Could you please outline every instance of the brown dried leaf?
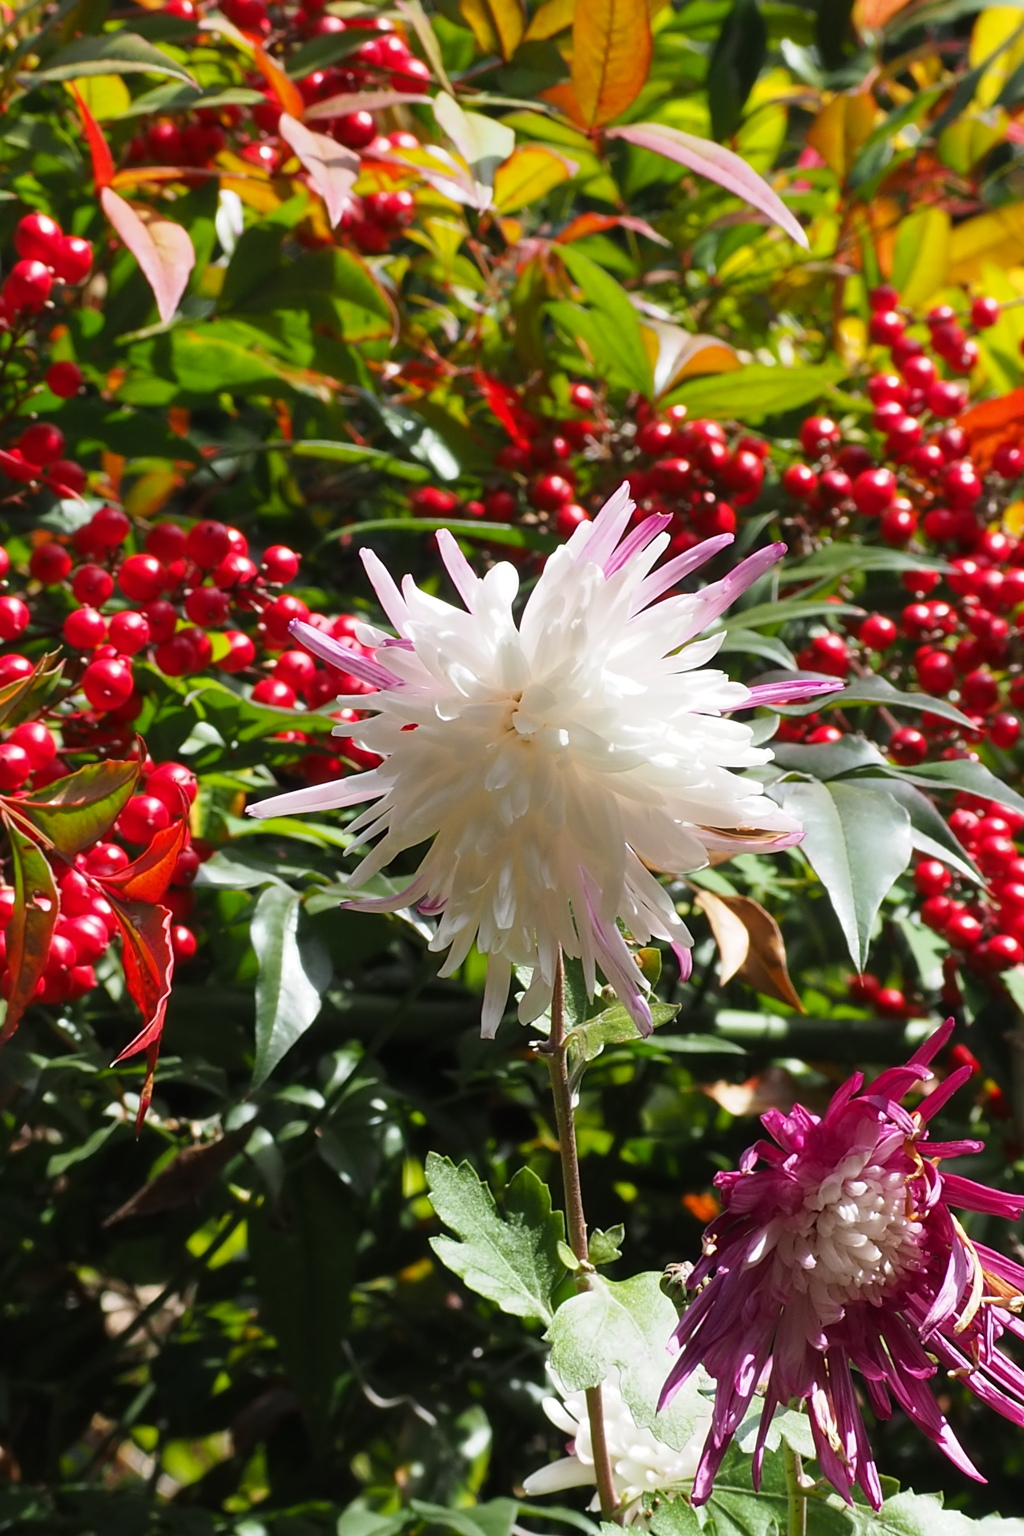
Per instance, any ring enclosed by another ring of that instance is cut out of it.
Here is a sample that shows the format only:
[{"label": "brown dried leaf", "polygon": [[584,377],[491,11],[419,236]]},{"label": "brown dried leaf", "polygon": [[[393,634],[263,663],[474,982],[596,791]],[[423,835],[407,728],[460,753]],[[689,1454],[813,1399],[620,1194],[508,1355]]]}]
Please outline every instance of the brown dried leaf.
[{"label": "brown dried leaf", "polygon": [[778,1109],[787,1114],[791,1112],[798,1098],[797,1083],[784,1068],[772,1066],[763,1073],[738,1084],[726,1081],[721,1081],[704,1086],[702,1091],[733,1116],[760,1115],[771,1109]]},{"label": "brown dried leaf", "polygon": [[103,1222],[103,1226],[108,1227],[125,1219],[152,1214],[180,1207],[198,1199],[212,1183],[231,1157],[244,1146],[252,1132],[251,1126],[238,1129],[214,1141],[184,1148],[148,1183],[141,1188]]},{"label": "brown dried leaf", "polygon": [[752,898],[741,896],[719,896],[702,890],[694,900],[707,916],[720,950],[719,982],[722,986],[735,975],[759,993],[789,1005],[801,1013],[805,1010],[789,976],[784,943],[780,929],[771,914]]}]

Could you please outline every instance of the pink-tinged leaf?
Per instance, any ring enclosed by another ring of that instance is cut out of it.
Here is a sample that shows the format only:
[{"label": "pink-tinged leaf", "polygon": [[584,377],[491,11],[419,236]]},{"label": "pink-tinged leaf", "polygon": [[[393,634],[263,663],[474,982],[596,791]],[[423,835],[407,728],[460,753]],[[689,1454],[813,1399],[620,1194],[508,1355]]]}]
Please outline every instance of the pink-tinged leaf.
[{"label": "pink-tinged leaf", "polygon": [[607,215],[589,211],[579,215],[566,226],[556,238],[555,244],[565,244],[617,227],[629,229],[663,246],[669,246],[670,242],[660,234],[646,221],[638,217],[627,215]]},{"label": "pink-tinged leaf", "polygon": [[305,122],[321,119],[328,119],[356,111],[373,111],[405,104],[425,104],[431,99],[421,91],[414,93],[389,90],[334,95],[305,109],[302,115]]},{"label": "pink-tinged leaf", "polygon": [[161,320],[166,324],[173,319],[195,262],[195,254],[188,232],[179,224],[161,218],[148,209],[138,210],[108,187],[100,191],[100,201],[106,216],[125,245],[135,257],[153,291]]},{"label": "pink-tinged leaf", "polygon": [[716,143],[663,124],[639,123],[604,130],[606,138],[621,138],[638,147],[664,156],[715,182],[753,206],[782,228],[801,246],[808,248],[808,239],[800,224],[774,191],[740,156]]},{"label": "pink-tinged leaf", "polygon": [[360,171],[360,157],[328,136],[313,132],[288,113],[283,113],[279,121],[279,134],[295,153],[308,173],[315,188],[322,198],[332,227],[337,226],[350,199],[352,188]]}]

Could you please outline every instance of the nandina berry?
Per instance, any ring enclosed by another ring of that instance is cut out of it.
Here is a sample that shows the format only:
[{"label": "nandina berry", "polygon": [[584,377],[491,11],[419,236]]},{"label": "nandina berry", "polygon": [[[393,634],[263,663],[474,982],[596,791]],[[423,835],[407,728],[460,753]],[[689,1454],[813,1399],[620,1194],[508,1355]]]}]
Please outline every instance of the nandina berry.
[{"label": "nandina berry", "polygon": [[95,660],[89,664],[81,680],[82,689],[93,708],[100,711],[107,711],[115,708],[127,701],[133,690],[133,676],[130,664],[118,658],[104,658]]},{"label": "nandina berry", "polygon": [[146,781],[146,793],[161,799],[174,816],[181,814],[183,793],[189,806],[195,801],[198,793],[198,782],[195,774],[184,764],[172,760],[161,764],[152,771]]},{"label": "nandina berry", "polygon": [[18,261],[11,269],[3,285],[2,292],[3,298],[14,312],[25,311],[33,314],[43,308],[49,298],[53,283],[53,277],[48,267],[36,259]]},{"label": "nandina berry", "polygon": [[897,639],[898,629],[892,619],[880,614],[871,614],[861,624],[858,633],[859,642],[876,651],[884,651]]},{"label": "nandina berry", "polygon": [[539,511],[557,512],[560,507],[573,500],[574,490],[571,482],[564,475],[553,473],[538,477],[532,484],[529,491],[530,500]]},{"label": "nandina berry", "polygon": [[982,487],[980,479],[973,465],[969,461],[963,460],[950,465],[943,478],[943,495],[953,509],[959,511],[968,510],[973,507],[980,495]]},{"label": "nandina berry", "polygon": [[113,615],[110,621],[108,633],[110,642],[115,646],[120,654],[131,656],[138,653],[150,643],[151,635],[150,624],[143,614],[132,610],[123,610]]},{"label": "nandina berry", "polygon": [[18,256],[27,260],[36,260],[50,266],[58,243],[63,237],[60,225],[49,215],[34,210],[20,219],[15,229],[14,244]]},{"label": "nandina berry", "polygon": [[131,554],[124,560],[118,573],[118,582],[123,593],[131,600],[141,602],[150,602],[158,597],[163,590],[165,574],[161,562],[150,554]]},{"label": "nandina berry", "polygon": [[951,946],[957,949],[967,949],[973,947],[981,938],[983,930],[980,922],[968,912],[962,908],[954,911],[946,923],[945,936]]},{"label": "nandina berry", "polygon": [[903,727],[894,731],[890,743],[890,754],[901,766],[913,766],[924,761],[928,750],[927,740],[919,730],[911,727]]},{"label": "nandina berry", "polygon": [[942,895],[952,883],[952,873],[939,859],[926,859],[918,862],[915,866],[913,876],[915,888],[923,897]]},{"label": "nandina berry", "polygon": [[204,570],[209,570],[219,564],[231,550],[231,537],[225,524],[214,520],[205,520],[196,524],[190,529],[186,539],[185,550],[188,557]]},{"label": "nandina berry", "polygon": [[330,135],[347,148],[358,151],[367,147],[376,136],[376,127],[372,114],[364,109],[338,116],[330,121]]},{"label": "nandina berry", "polygon": [[100,918],[90,913],[85,913],[74,917],[61,916],[57,931],[73,945],[78,964],[91,966],[95,961],[99,960],[109,947],[110,939],[106,926]]},{"label": "nandina berry", "polygon": [[878,516],[891,505],[896,495],[897,487],[896,478],[892,471],[882,468],[861,471],[852,483],[852,498],[858,511],[864,516]]},{"label": "nandina berry", "polygon": [[170,520],[161,520],[148,531],[145,540],[145,548],[147,553],[152,555],[163,563],[169,563],[185,557],[187,536],[181,525]]},{"label": "nandina berry", "polygon": [[244,554],[233,549],[212,571],[213,584],[222,591],[227,591],[239,586],[249,585],[256,579],[258,572],[257,564]]},{"label": "nandina berry", "polygon": [[88,277],[91,270],[93,258],[93,248],[89,240],[73,235],[65,235],[58,241],[53,257],[49,264],[58,279],[72,286],[80,284]]},{"label": "nandina berry", "polygon": [[93,563],[88,563],[78,567],[71,580],[71,589],[76,601],[94,607],[102,606],[112,595],[114,588],[114,579],[106,569]]},{"label": "nandina berry", "polygon": [[84,605],[68,614],[61,629],[68,644],[78,649],[93,650],[107,640],[108,621],[97,609]]},{"label": "nandina berry", "polygon": [[51,422],[39,421],[31,424],[20,434],[17,445],[23,457],[34,466],[41,467],[49,466],[59,460],[64,451],[65,443],[64,434]]},{"label": "nandina berry", "polygon": [[0,657],[0,686],[30,676],[34,670],[32,662],[25,656],[18,654],[11,654]]},{"label": "nandina berry", "polygon": [[924,924],[935,931],[943,933],[953,910],[953,904],[950,898],[944,895],[938,895],[927,898],[921,905],[921,917]]},{"label": "nandina berry", "polygon": [[225,592],[216,587],[197,587],[190,592],[185,599],[184,606],[187,617],[195,624],[203,628],[215,628],[223,624],[229,610],[229,599]]},{"label": "nandina berry", "polygon": [[286,649],[290,639],[288,626],[295,620],[307,621],[309,617],[309,609],[302,600],[291,594],[282,594],[263,610],[262,619],[268,644],[277,649]]},{"label": "nandina berry", "polygon": [[56,585],[65,580],[72,568],[72,559],[65,547],[57,543],[49,542],[35,547],[30,557],[29,568],[31,576],[45,585]]},{"label": "nandina berry", "polygon": [[272,545],[264,553],[260,568],[263,575],[268,581],[277,584],[285,584],[293,580],[298,573],[300,562],[300,556],[284,545]]},{"label": "nandina berry", "polygon": [[995,746],[1003,750],[1009,750],[1016,746],[1021,734],[1021,722],[1017,715],[1002,710],[991,717],[988,727],[989,738]]},{"label": "nandina berry", "polygon": [[887,283],[882,283],[869,290],[868,297],[869,307],[873,312],[892,309],[899,301],[899,294],[896,288]]},{"label": "nandina berry", "polygon": [[254,663],[256,652],[255,645],[249,636],[238,630],[226,630],[222,638],[228,642],[229,649],[216,663],[220,669],[230,674],[244,670]]},{"label": "nandina berry", "polygon": [[0,641],[10,641],[21,635],[28,626],[30,616],[28,607],[21,599],[11,596],[0,596]]},{"label": "nandina berry", "polygon": [[570,502],[559,508],[555,516],[555,530],[560,538],[567,539],[572,535],[580,524],[591,521],[589,515],[583,507],[576,503]]},{"label": "nandina berry", "polygon": [[23,747],[13,742],[0,743],[0,790],[8,792],[18,789],[27,781],[33,771],[30,756]]},{"label": "nandina berry", "polygon": [[69,399],[74,397],[80,389],[83,381],[83,376],[79,367],[72,361],[59,361],[51,364],[45,375],[45,383],[52,393],[60,399]]},{"label": "nandina berry", "polygon": [[254,702],[280,709],[295,709],[297,702],[295,690],[288,684],[276,677],[268,677],[260,680],[253,689],[252,698]]},{"label": "nandina berry", "polygon": [[900,989],[893,987],[883,987],[877,993],[874,1000],[874,1006],[878,1013],[884,1017],[897,1018],[903,1018],[908,1014],[909,1010],[905,995]]},{"label": "nandina berry", "polygon": [[972,948],[968,957],[971,967],[987,974],[995,974],[1019,965],[1024,959],[1024,949],[1018,939],[1007,933],[996,933]]},{"label": "nandina berry", "polygon": [[179,963],[186,963],[195,956],[198,946],[198,942],[194,933],[187,927],[181,924],[173,924],[170,930],[171,945],[175,961]]},{"label": "nandina berry", "polygon": [[148,845],[156,833],[170,825],[170,814],[164,801],[151,794],[145,793],[132,796],[123,807],[116,824],[117,833],[129,843]]},{"label": "nandina berry", "polygon": [[961,684],[961,698],[966,708],[986,712],[991,710],[998,701],[999,693],[997,680],[987,669],[979,668],[965,675]]},{"label": "nandina berry", "polygon": [[173,604],[162,598],[146,603],[141,611],[150,627],[150,637],[153,643],[159,643],[169,640],[175,633],[177,622],[177,614]]},{"label": "nandina berry", "polygon": [[916,675],[921,686],[927,693],[938,696],[948,693],[956,683],[956,669],[953,658],[949,652],[937,649],[927,649],[923,654],[919,654],[915,663]]},{"label": "nandina berry", "polygon": [[787,467],[782,476],[782,488],[790,495],[799,500],[810,501],[818,488],[818,476],[809,465],[798,462]]}]

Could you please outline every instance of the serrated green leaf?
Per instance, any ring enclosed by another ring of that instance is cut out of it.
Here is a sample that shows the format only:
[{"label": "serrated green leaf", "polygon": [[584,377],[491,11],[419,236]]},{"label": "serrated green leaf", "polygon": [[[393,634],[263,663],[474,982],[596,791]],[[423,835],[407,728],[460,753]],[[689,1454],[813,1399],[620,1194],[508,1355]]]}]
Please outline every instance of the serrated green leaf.
[{"label": "serrated green leaf", "polygon": [[576,1391],[602,1384],[614,1370],[618,1372],[620,1390],[637,1423],[653,1431],[659,1439],[676,1449],[682,1449],[707,1420],[709,1409],[698,1388],[707,1381],[697,1372],[660,1414],[656,1404],[672,1361],[667,1348],[678,1321],[674,1306],[661,1290],[661,1274],[648,1271],[620,1283],[594,1277],[589,1291],[567,1299],[558,1309],[547,1335],[552,1344],[551,1365],[568,1391]]},{"label": "serrated green leaf", "polygon": [[439,1217],[462,1241],[443,1236],[430,1239],[436,1256],[472,1289],[512,1315],[549,1322],[553,1315],[552,1293],[565,1277],[566,1267],[557,1249],[565,1236],[563,1216],[551,1208],[551,1192],[530,1169],[519,1169],[507,1186],[499,1215],[492,1193],[467,1162],[456,1167],[450,1160],[431,1152],[426,1162],[426,1179],[432,1204]]}]

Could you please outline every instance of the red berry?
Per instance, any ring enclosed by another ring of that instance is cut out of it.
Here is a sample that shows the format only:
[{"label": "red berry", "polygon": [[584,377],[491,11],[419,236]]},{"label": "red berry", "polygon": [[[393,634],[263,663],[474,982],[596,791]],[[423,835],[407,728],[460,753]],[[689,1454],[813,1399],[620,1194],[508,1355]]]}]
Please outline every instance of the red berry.
[{"label": "red berry", "polygon": [[14,312],[25,311],[31,313],[40,310],[48,300],[53,284],[53,277],[48,267],[37,259],[19,260],[11,269],[3,285],[3,298]]},{"label": "red berry", "polygon": [[903,547],[909,543],[917,529],[917,514],[909,502],[902,498],[897,498],[896,502],[882,513],[879,523],[879,532],[884,542],[894,547]]},{"label": "red berry", "polygon": [[838,507],[851,495],[852,483],[850,476],[845,470],[838,468],[824,471],[819,478],[818,491],[821,502],[827,507]]},{"label": "red berry", "polygon": [[198,784],[195,774],[186,765],[176,761],[168,761],[155,768],[146,780],[146,793],[161,800],[175,817],[181,814],[182,800],[181,795],[183,792],[188,804],[194,803],[198,793]]},{"label": "red berry", "polygon": [[897,310],[876,310],[871,316],[869,323],[869,337],[872,342],[880,345],[889,346],[901,338],[907,323]]},{"label": "red berry", "polygon": [[973,300],[971,308],[971,321],[976,329],[985,329],[997,324],[1000,314],[1000,305],[996,299],[990,296],[979,296]]},{"label": "red berry", "polygon": [[1007,933],[996,933],[976,946],[970,951],[969,960],[971,966],[985,973],[998,973],[1018,965],[1024,960],[1024,949],[1018,939]]},{"label": "red berry", "polygon": [[75,917],[61,917],[58,932],[73,945],[78,965],[91,965],[102,957],[109,946],[110,938],[105,923],[98,917],[87,912]]},{"label": "red berry", "polygon": [[813,656],[812,665],[814,669],[836,677],[846,677],[849,671],[850,658],[846,643],[842,636],[832,633],[826,633],[813,636],[809,648]]},{"label": "red berry", "polygon": [[944,419],[957,416],[963,409],[966,402],[966,394],[963,387],[950,381],[936,380],[928,389],[926,396],[926,406],[933,415]]},{"label": "red berry", "polygon": [[20,599],[12,596],[0,596],[0,641],[10,641],[21,635],[28,625],[30,617],[28,606]]},{"label": "red berry", "polygon": [[252,698],[254,702],[280,709],[294,709],[297,702],[295,690],[286,683],[275,677],[269,677],[260,680],[253,689]]},{"label": "red berry", "polygon": [[297,694],[306,697],[318,674],[318,670],[314,659],[306,651],[290,650],[280,654],[275,663],[273,674],[274,678],[286,684]]},{"label": "red berry", "polygon": [[828,417],[813,416],[808,418],[800,426],[799,437],[802,449],[808,456],[817,458],[830,451],[841,442],[841,433],[837,424]]},{"label": "red berry", "polygon": [[187,617],[195,624],[203,628],[215,628],[222,624],[227,616],[229,608],[229,600],[225,592],[215,587],[196,587],[185,599],[184,606]]},{"label": "red berry", "polygon": [[4,656],[0,656],[0,686],[30,676],[34,670],[33,663],[26,657],[17,653]]},{"label": "red berry", "polygon": [[921,912],[922,921],[930,928],[937,932],[944,933],[953,909],[953,904],[949,897],[942,895],[936,895],[928,898],[922,903]]},{"label": "red berry", "polygon": [[938,859],[927,859],[919,862],[914,869],[914,884],[917,891],[925,897],[941,895],[948,889],[952,882],[952,875],[949,869]]},{"label": "red berry", "polygon": [[94,607],[102,606],[112,594],[114,589],[114,580],[110,573],[101,566],[89,563],[81,566],[72,577],[71,586],[72,593],[78,602]]},{"label": "red berry", "polygon": [[454,493],[439,487],[428,485],[417,489],[410,497],[410,507],[416,515],[434,519],[450,518],[458,507],[459,499]]},{"label": "red berry", "polygon": [[331,121],[330,130],[331,134],[339,143],[352,150],[364,149],[372,142],[376,135],[376,128],[372,114],[364,109],[337,117]]},{"label": "red berry", "polygon": [[883,987],[877,993],[874,1000],[874,1005],[878,1013],[885,1017],[898,1018],[905,1017],[908,1011],[908,1007],[904,994],[900,989],[892,987]]},{"label": "red berry", "polygon": [[154,556],[146,554],[131,554],[124,560],[118,573],[118,582],[126,597],[135,601],[148,602],[158,597],[164,586],[164,568]]},{"label": "red berry", "polygon": [[96,659],[87,666],[80,684],[90,705],[98,711],[107,711],[113,709],[126,702],[134,689],[132,670],[128,663],[117,658]]},{"label": "red berry", "polygon": [[23,747],[11,742],[0,744],[0,790],[7,792],[18,789],[25,783],[32,773],[32,763],[28,753]]},{"label": "red berry", "polygon": [[164,801],[149,793],[132,795],[124,806],[117,821],[117,832],[129,843],[148,845],[156,833],[170,825],[170,814]]},{"label": "red berry", "polygon": [[196,523],[187,535],[185,549],[188,556],[204,570],[210,570],[221,562],[231,550],[232,542],[228,528],[222,523],[214,520],[209,520]]},{"label": "red berry", "polygon": [[965,675],[961,685],[961,699],[967,709],[987,712],[992,709],[998,700],[999,694],[998,684],[992,673],[985,669],[979,668]]},{"label": "red berry", "polygon": [[897,486],[895,476],[890,470],[879,468],[861,471],[853,482],[852,497],[857,510],[864,516],[878,516],[891,505],[896,495]]},{"label": "red berry", "polygon": [[808,501],[812,498],[818,487],[818,477],[810,466],[803,463],[798,462],[789,466],[784,472],[782,478],[782,486],[788,494],[798,499]]},{"label": "red berry", "polygon": [[71,235],[61,237],[50,264],[57,278],[70,285],[78,285],[87,278],[91,270],[93,258],[93,248],[88,240]]},{"label": "red berry", "polygon": [[1015,714],[1003,711],[995,714],[991,717],[988,727],[989,737],[993,744],[1003,750],[1009,750],[1016,746],[1021,734],[1021,722]]},{"label": "red berry", "polygon": [[215,586],[222,591],[227,591],[241,585],[250,585],[256,578],[259,572],[256,564],[245,554],[232,550],[214,569],[212,573]]},{"label": "red berry", "polygon": [[15,229],[14,244],[17,254],[27,260],[36,260],[50,266],[59,241],[63,238],[60,226],[52,217],[35,210],[21,219]]},{"label": "red berry", "polygon": [[890,743],[890,753],[897,763],[904,766],[913,766],[924,761],[928,748],[927,740],[919,730],[909,727],[903,727],[893,733]]},{"label": "red berry", "polygon": [[59,361],[50,365],[45,376],[46,385],[55,396],[62,399],[73,398],[81,388],[83,377],[81,371],[75,363],[70,361]]},{"label": "red berry", "polygon": [[550,474],[539,477],[532,483],[529,494],[531,502],[539,511],[556,512],[565,504],[572,501],[574,493],[572,484],[564,476],[557,474]]},{"label": "red berry", "polygon": [[953,509],[960,511],[972,508],[980,495],[982,487],[980,479],[973,465],[967,460],[950,465],[943,478],[943,495]]},{"label": "red berry", "polygon": [[276,584],[285,584],[293,580],[298,573],[300,562],[300,556],[284,545],[273,545],[264,552],[260,569],[266,580]]},{"label": "red berry", "polygon": [[555,517],[555,529],[560,538],[568,539],[581,524],[591,521],[589,515],[583,507],[575,503],[570,502],[559,508]]},{"label": "red berry", "polygon": [[[96,844],[82,856],[82,868],[85,873],[93,877],[108,878],[126,868],[130,861],[129,855],[119,845],[107,842],[101,842]],[[86,910],[100,912],[94,896]]]},{"label": "red berry", "polygon": [[946,925],[945,936],[950,945],[958,949],[972,948],[981,938],[983,930],[980,922],[963,908],[953,912]]},{"label": "red berry", "polygon": [[77,609],[68,614],[63,625],[63,635],[67,642],[76,649],[91,650],[104,643],[107,638],[108,623],[105,617],[97,610],[91,607],[86,606]]},{"label": "red berry", "polygon": [[216,665],[223,671],[233,673],[241,671],[252,665],[256,654],[255,646],[250,638],[242,632],[235,630],[224,631],[223,638],[228,642],[230,648],[227,653],[220,658]]},{"label": "red berry", "polygon": [[162,520],[154,525],[148,532],[145,539],[145,548],[147,553],[152,555],[165,564],[181,559],[185,556],[187,538],[185,530],[178,523],[168,520]]},{"label": "red berry", "polygon": [[934,362],[924,354],[907,358],[903,364],[901,370],[903,377],[912,390],[927,390],[936,379],[937,371]]},{"label": "red berry", "polygon": [[916,672],[919,683],[927,693],[938,696],[947,694],[956,683],[956,668],[951,653],[936,649],[928,649],[916,658]]},{"label": "red berry", "polygon": [[899,293],[891,284],[883,283],[872,288],[868,294],[869,307],[872,311],[885,310],[891,310],[899,301]]},{"label": "red berry", "polygon": [[151,637],[150,624],[143,614],[132,610],[123,610],[113,615],[110,621],[108,634],[110,642],[115,646],[120,654],[131,656],[136,654],[149,644]]},{"label": "red berry", "polygon": [[64,450],[65,442],[63,434],[53,423],[40,421],[30,425],[20,435],[17,445],[23,457],[34,466],[41,467],[49,466],[59,460]]},{"label": "red berry", "polygon": [[268,644],[278,649],[285,649],[290,642],[289,625],[296,620],[306,622],[309,618],[309,609],[303,601],[291,594],[282,594],[263,610],[262,617]]},{"label": "red berry", "polygon": [[575,383],[570,388],[569,394],[570,402],[575,409],[588,413],[593,411],[597,402],[596,394],[592,387],[584,383]]},{"label": "red berry", "polygon": [[68,552],[62,545],[55,543],[39,544],[33,551],[29,563],[30,575],[45,585],[57,585],[67,577],[72,568],[72,559]]},{"label": "red berry", "polygon": [[863,621],[858,632],[858,639],[872,650],[881,651],[886,649],[895,641],[898,632],[896,624],[888,617],[878,614],[871,614]]},{"label": "red berry", "polygon": [[187,926],[176,924],[171,927],[170,934],[172,950],[176,962],[185,963],[193,958],[197,951],[198,943],[195,935]]}]

